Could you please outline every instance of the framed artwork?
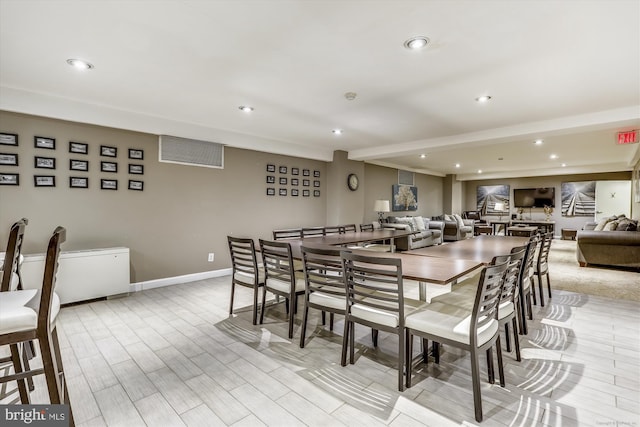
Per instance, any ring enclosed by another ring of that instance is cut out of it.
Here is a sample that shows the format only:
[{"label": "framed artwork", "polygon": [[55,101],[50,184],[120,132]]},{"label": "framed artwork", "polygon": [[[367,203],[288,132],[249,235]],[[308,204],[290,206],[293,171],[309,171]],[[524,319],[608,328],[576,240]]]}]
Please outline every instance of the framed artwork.
[{"label": "framed artwork", "polygon": [[117,190],[118,186],[118,182],[117,180],[109,179],[101,179],[101,189],[106,190]]},{"label": "framed artwork", "polygon": [[271,184],[275,183],[275,176],[271,175],[267,175],[266,178],[266,183]]},{"label": "framed artwork", "polygon": [[392,211],[416,211],[418,206],[417,191],[417,187],[413,186],[394,184],[392,187]]},{"label": "framed artwork", "polygon": [[310,186],[310,180],[308,179],[303,179],[303,186],[307,186],[306,187]]},{"label": "framed artwork", "polygon": [[84,160],[70,159],[70,167],[69,165],[70,170],[83,171],[88,171],[88,161]]},{"label": "framed artwork", "polygon": [[0,165],[7,166],[18,166],[18,154],[10,153],[0,153]]},{"label": "framed artwork", "polygon": [[88,178],[86,177],[70,177],[69,180],[69,187],[72,188],[88,188]]},{"label": "framed artwork", "polygon": [[561,215],[566,217],[579,216],[595,216],[596,211],[595,207],[596,187],[596,181],[582,181],[578,182],[561,182]]},{"label": "framed artwork", "polygon": [[302,196],[305,197],[310,197],[310,190],[303,190],[302,192]]},{"label": "framed artwork", "polygon": [[276,166],[273,164],[267,164],[266,167],[266,171],[269,172],[274,173],[276,170]]},{"label": "framed artwork", "polygon": [[299,179],[295,178],[292,178],[291,181],[291,185],[294,186],[298,186],[299,184]]},{"label": "framed artwork", "polygon": [[139,149],[128,149],[128,158],[131,159],[143,160],[144,156],[144,154],[143,150]]},{"label": "framed artwork", "polygon": [[287,185],[287,178],[285,177],[280,177],[279,180],[279,184],[282,185]]},{"label": "framed artwork", "polygon": [[320,190],[314,190],[313,195],[315,197],[320,197]]},{"label": "framed artwork", "polygon": [[55,187],[55,176],[34,175],[34,183],[35,187]]},{"label": "framed artwork", "polygon": [[0,134],[0,145],[18,146],[18,136],[17,134],[2,132]]},{"label": "framed artwork", "polygon": [[100,154],[101,156],[110,157],[117,157],[117,147],[100,145]]},{"label": "framed artwork", "polygon": [[320,171],[316,170],[314,170],[313,173],[313,177],[320,177]]},{"label": "framed artwork", "polygon": [[282,196],[287,196],[287,189],[285,188],[280,188],[279,191],[279,195]]},{"label": "framed artwork", "polygon": [[34,156],[34,168],[55,169],[56,167],[56,160],[55,158]]},{"label": "framed artwork", "polygon": [[[492,186],[477,186],[477,210],[483,215],[493,215],[498,216],[507,215],[510,210],[510,185],[494,185]],[[496,210],[495,207],[498,202],[503,204],[503,210],[501,211]]]},{"label": "framed artwork", "polygon": [[315,180],[313,182],[313,187],[317,187],[316,188],[320,187],[320,181],[316,180]]},{"label": "framed artwork", "polygon": [[83,154],[88,154],[88,144],[84,143],[70,141],[69,144],[69,151],[70,153]]},{"label": "framed artwork", "polygon": [[133,180],[129,180],[128,183],[128,189],[131,190],[139,191],[143,191],[144,183],[143,181]]},{"label": "framed artwork", "polygon": [[0,185],[15,185],[15,186],[19,185],[19,174],[15,173],[0,173]]},{"label": "framed artwork", "polygon": [[303,176],[310,176],[310,170],[308,169],[303,169]]},{"label": "framed artwork", "polygon": [[291,196],[296,197],[300,196],[299,195],[299,190],[297,189],[292,189],[291,192]]},{"label": "framed artwork", "polygon": [[135,164],[129,164],[128,166],[128,170],[129,174],[144,174],[144,167],[143,165]]},{"label": "framed artwork", "polygon": [[45,137],[35,136],[34,139],[34,144],[35,148],[51,149],[55,149],[55,139],[53,138],[49,138]]},{"label": "framed artwork", "polygon": [[111,162],[101,161],[101,172],[117,173],[117,163],[115,162]]},{"label": "framed artwork", "polygon": [[267,196],[275,196],[275,188],[271,187],[270,187],[266,189],[266,192]]},{"label": "framed artwork", "polygon": [[279,169],[279,173],[282,174],[287,174],[287,166],[280,166]]},{"label": "framed artwork", "polygon": [[291,174],[294,175],[299,175],[299,168],[295,167],[294,169],[292,166],[291,170]]}]

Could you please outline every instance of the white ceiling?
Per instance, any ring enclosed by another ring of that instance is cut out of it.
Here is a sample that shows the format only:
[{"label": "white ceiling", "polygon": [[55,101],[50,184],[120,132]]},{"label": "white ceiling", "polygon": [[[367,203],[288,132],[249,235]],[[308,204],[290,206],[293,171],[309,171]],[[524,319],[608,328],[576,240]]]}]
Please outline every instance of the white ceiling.
[{"label": "white ceiling", "polygon": [[[628,170],[640,155],[639,145],[615,145],[616,132],[640,127],[640,0],[506,1],[406,1],[398,0],[198,1],[0,0],[0,109],[134,130],[214,141],[232,146],[330,161],[334,150],[346,150],[352,159],[442,175],[455,173],[462,179]],[[414,34],[430,37],[431,44],[422,51],[408,51],[402,43]],[[94,70],[80,72],[65,64],[68,58],[82,58],[96,65]],[[474,98],[487,94],[493,97],[489,103],[479,105]],[[239,111],[240,104],[256,107],[251,115]],[[357,92],[355,101],[345,100],[345,92]],[[545,140],[541,147],[531,144],[537,137]],[[344,135],[332,135],[333,128],[344,129]]]}]

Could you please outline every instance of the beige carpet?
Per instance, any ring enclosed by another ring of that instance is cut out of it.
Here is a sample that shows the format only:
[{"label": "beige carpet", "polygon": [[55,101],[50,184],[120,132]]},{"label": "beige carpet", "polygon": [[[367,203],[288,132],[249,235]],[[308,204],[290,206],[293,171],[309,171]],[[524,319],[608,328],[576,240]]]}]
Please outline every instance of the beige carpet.
[{"label": "beige carpet", "polygon": [[[549,267],[552,289],[569,291],[573,292],[627,300],[640,301],[640,273],[630,270],[591,266],[581,268],[576,260],[576,241],[553,239],[549,260]],[[546,286],[546,279],[543,284]]]}]

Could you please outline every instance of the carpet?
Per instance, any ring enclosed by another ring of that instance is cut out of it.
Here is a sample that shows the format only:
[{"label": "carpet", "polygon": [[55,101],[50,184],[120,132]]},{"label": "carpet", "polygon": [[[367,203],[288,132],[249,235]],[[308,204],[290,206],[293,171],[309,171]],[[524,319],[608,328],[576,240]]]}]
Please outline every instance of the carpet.
[{"label": "carpet", "polygon": [[[640,301],[640,273],[631,270],[596,266],[580,267],[576,257],[576,241],[554,239],[552,243],[549,258],[549,272],[552,290],[562,290],[591,295],[627,300]],[[546,288],[546,279],[543,284]]]}]

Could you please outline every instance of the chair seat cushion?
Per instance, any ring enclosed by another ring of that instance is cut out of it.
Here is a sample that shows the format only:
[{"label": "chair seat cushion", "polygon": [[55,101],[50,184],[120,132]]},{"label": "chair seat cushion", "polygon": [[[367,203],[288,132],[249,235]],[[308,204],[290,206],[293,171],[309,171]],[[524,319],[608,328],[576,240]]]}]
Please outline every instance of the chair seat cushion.
[{"label": "chair seat cushion", "polygon": [[498,313],[499,320],[505,319],[514,313],[514,304],[510,301],[504,301],[506,302],[502,302],[499,306]]},{"label": "chair seat cushion", "polygon": [[313,292],[309,295],[309,302],[318,305],[337,310],[342,310],[343,312],[346,308],[346,296],[340,298],[336,296],[317,291]]},{"label": "chair seat cushion", "polygon": [[[40,290],[28,289],[30,290],[21,290],[4,292],[0,292],[0,334],[4,334],[23,331],[35,330],[37,325],[38,309],[40,302]],[[51,324],[54,324],[60,309],[60,299],[54,291],[52,302],[50,320]]]},{"label": "chair seat cushion", "polygon": [[[273,278],[267,278],[265,283],[268,288],[278,291],[288,293],[291,291],[291,283],[288,281],[284,281],[279,279]],[[305,290],[305,280],[301,272],[295,272],[295,287],[294,292],[301,292]]]},{"label": "chair seat cushion", "polygon": [[[351,315],[357,318],[382,325],[394,328],[399,326],[399,316],[397,312],[382,310],[362,304],[356,303],[351,306]],[[424,306],[426,303],[423,301],[406,298],[404,300],[404,307],[405,317],[409,314]],[[369,301],[381,305],[386,305],[383,301],[371,298],[366,298],[362,301]]]},{"label": "chair seat cushion", "polygon": [[[255,275],[242,271],[236,271],[233,277],[236,281],[244,283],[250,286],[253,286],[254,282]],[[263,267],[259,265],[258,270],[258,284],[264,284],[265,278],[265,272]]]},{"label": "chair seat cushion", "polygon": [[[437,336],[465,344],[470,344],[470,331],[471,311],[463,308],[447,304],[437,302],[430,304],[406,317],[405,326],[417,331],[422,331]],[[497,333],[499,326],[497,320],[493,320],[478,330],[477,344],[481,345],[487,342]]]}]

